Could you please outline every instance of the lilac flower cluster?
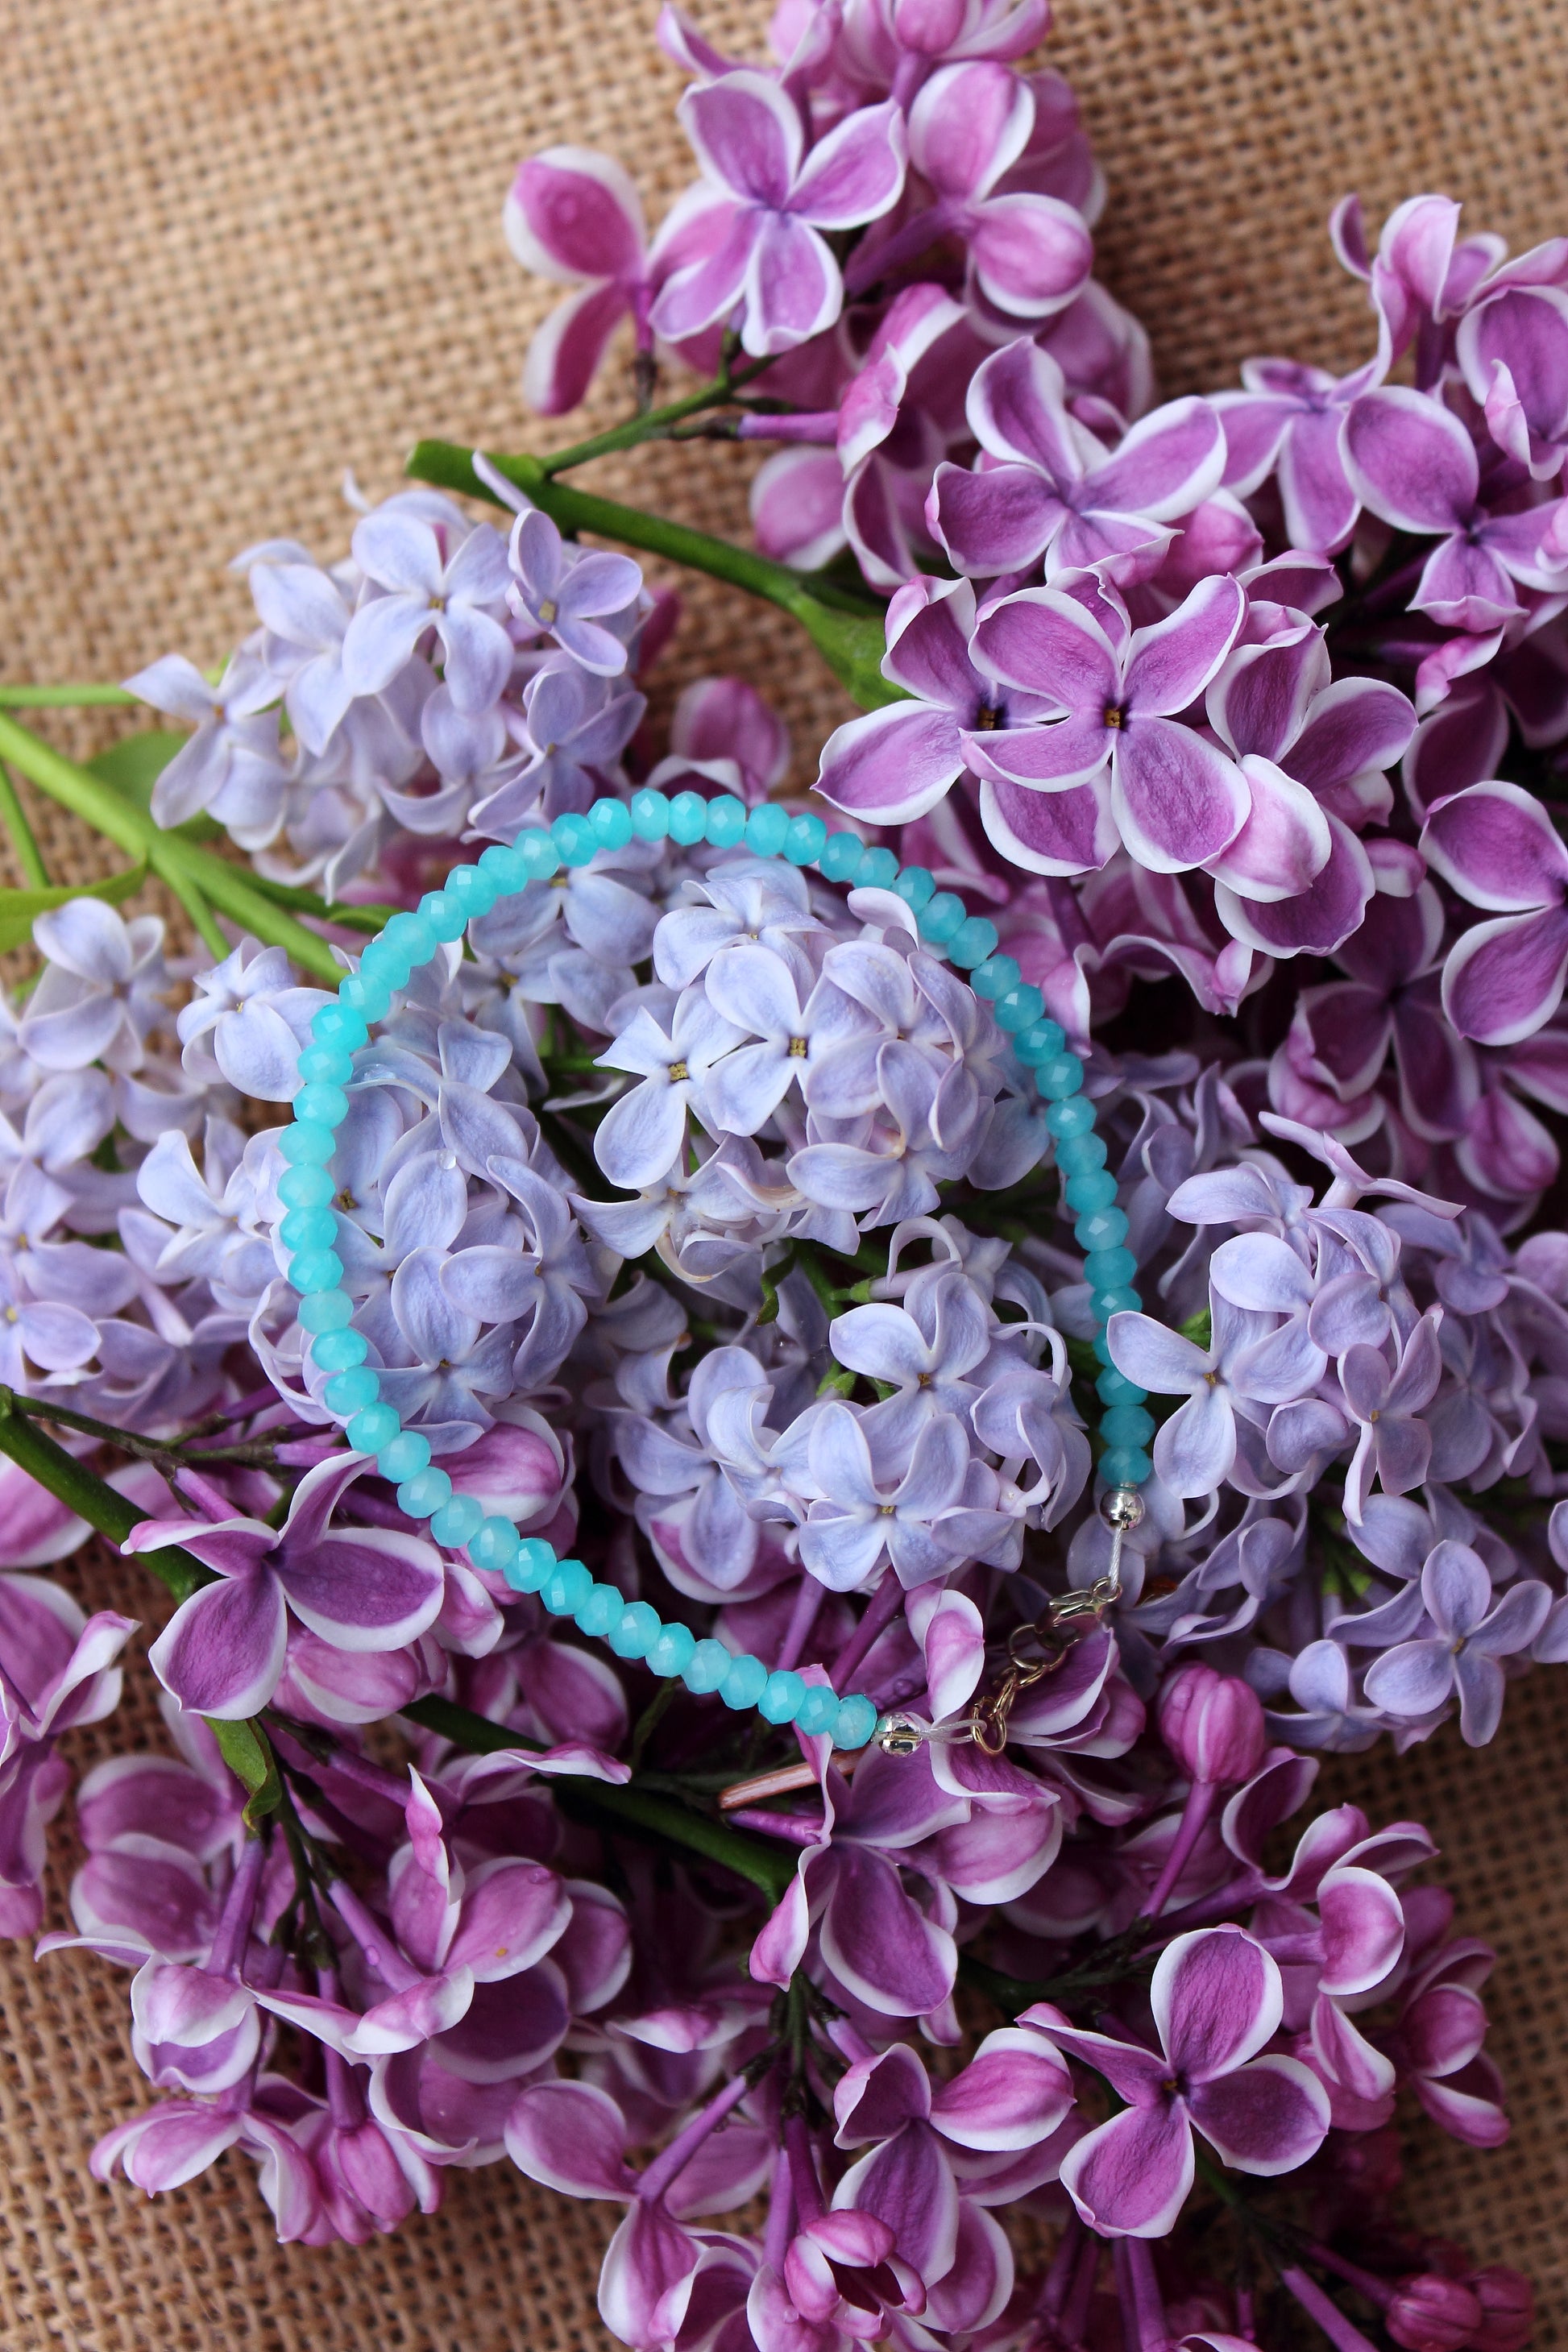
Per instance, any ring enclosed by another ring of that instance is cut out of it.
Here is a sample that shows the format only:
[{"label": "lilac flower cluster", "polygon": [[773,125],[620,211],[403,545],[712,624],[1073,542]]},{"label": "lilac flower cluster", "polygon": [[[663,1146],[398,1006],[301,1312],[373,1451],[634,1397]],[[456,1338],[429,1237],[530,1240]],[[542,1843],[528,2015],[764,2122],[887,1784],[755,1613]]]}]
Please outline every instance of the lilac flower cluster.
[{"label": "lilac flower cluster", "polygon": [[[574,145],[525,162],[505,207],[512,252],[570,288],[529,352],[524,390],[545,415],[574,406],[629,320],[639,405],[622,438],[713,428],[774,446],[752,486],[762,572],[875,635],[886,694],[822,746],[818,788],[842,835],[789,793],[789,736],[749,685],[699,680],[654,746],[643,688],[676,616],[634,561],[576,538],[552,471],[458,455],[506,530],[426,487],[360,509],[342,562],[274,539],[242,554],[258,623],[216,678],[169,655],[130,683],[191,731],[153,787],[159,827],[212,820],[248,858],[261,912],[165,961],[162,923],[84,896],[37,918],[38,976],[0,1012],[5,1450],[0,1604],[0,1930],[37,1931],[47,1830],[71,1781],[61,1735],[113,1715],[133,1624],[40,1575],[99,1528],[171,1592],[149,1646],[173,1752],[111,1755],[79,1781],[72,1933],[46,1936],[131,1970],[132,2050],[158,2097],[99,2143],[94,2170],[170,2190],[238,2149],[288,2240],[358,2242],[438,2202],[450,2168],[504,2161],[560,2191],[625,2206],[600,2282],[603,2319],[635,2352],[1070,2351],[1111,2341],[1234,2352],[1319,2325],[1342,2352],[1521,2352],[1528,2284],[1394,2221],[1400,2105],[1480,2149],[1508,2131],[1481,1998],[1492,1955],[1453,1927],[1426,1831],[1314,1802],[1317,1753],[1496,1734],[1510,1678],[1568,1656],[1568,1236],[1554,1226],[1558,1142],[1531,1108],[1567,1108],[1568,863],[1551,806],[1568,727],[1568,278],[1558,244],[1512,262],[1436,196],[1402,205],[1369,254],[1353,204],[1335,217],[1340,257],[1371,288],[1377,350],[1352,376],[1260,359],[1237,390],[1157,404],[1143,334],[1090,275],[1100,183],[1064,83],[1023,65],[1047,25],[1043,0],[784,0],[766,67],[730,61],[672,8],[659,21],[700,175],[650,239],[625,172]],[[653,1629],[876,1704],[882,1738],[848,1756],[649,1662]],[[442,1538],[496,1515],[633,1603],[607,1623]],[[434,1519],[343,1433],[377,1399],[452,1490]],[[325,1175],[286,1156],[279,1117],[304,1088],[331,1098]],[[391,909],[341,1055],[312,1024]],[[475,905],[437,886],[480,841],[509,875]],[[287,1277],[308,1250],[339,1266],[331,1330]],[[1052,2232],[1037,2273],[997,2216],[1017,2205]],[[1103,1463],[1153,1463],[1113,1529]],[[670,362],[711,373],[707,392],[654,407]],[[434,957],[398,954],[437,907]]]}]

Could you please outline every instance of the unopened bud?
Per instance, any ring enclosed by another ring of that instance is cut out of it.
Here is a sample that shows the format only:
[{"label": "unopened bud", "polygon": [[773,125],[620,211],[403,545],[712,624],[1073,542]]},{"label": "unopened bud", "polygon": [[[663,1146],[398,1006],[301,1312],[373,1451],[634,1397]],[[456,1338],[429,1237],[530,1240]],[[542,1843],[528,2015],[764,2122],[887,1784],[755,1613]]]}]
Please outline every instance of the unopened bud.
[{"label": "unopened bud", "polygon": [[1384,2318],[1387,2333],[1408,2352],[1459,2352],[1472,2342],[1483,2321],[1483,2308],[1475,2292],[1457,2280],[1430,2272],[1405,2278],[1395,2289]]},{"label": "unopened bud", "polygon": [[1250,1779],[1262,1764],[1266,1741],[1263,1710],[1257,1696],[1244,1681],[1195,1662],[1181,1667],[1166,1684],[1158,1702],[1158,1727],[1165,1745],[1188,1778],[1195,1782],[1239,1784]]},{"label": "unopened bud", "polygon": [[1476,2352],[1521,2352],[1532,2335],[1534,2309],[1532,2284],[1528,2277],[1509,2266],[1494,2265],[1468,2274],[1464,2283],[1480,2304],[1483,2319],[1469,2339]]}]

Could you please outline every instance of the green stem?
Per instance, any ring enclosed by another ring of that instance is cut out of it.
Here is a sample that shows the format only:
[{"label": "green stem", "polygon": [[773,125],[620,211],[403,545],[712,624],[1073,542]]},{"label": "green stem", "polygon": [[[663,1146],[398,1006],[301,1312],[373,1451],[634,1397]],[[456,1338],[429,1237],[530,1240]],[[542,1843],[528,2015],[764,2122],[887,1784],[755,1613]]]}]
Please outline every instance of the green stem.
[{"label": "green stem", "polygon": [[[625,1824],[683,1846],[737,1874],[776,1902],[794,1877],[795,1855],[691,1811],[668,1798],[635,1786],[616,1786],[585,1779],[554,1780],[552,1790],[564,1811],[611,1817],[609,1825]],[[489,1753],[531,1746],[505,1727],[448,1700],[434,1696],[412,1703],[401,1711],[405,1717],[471,1752]]]},{"label": "green stem", "polygon": [[[134,856],[146,862],[183,900],[189,889],[266,943],[282,946],[294,963],[329,986],[335,986],[343,971],[324,941],[257,891],[243,870],[206,849],[167,834],[106,782],[69,760],[9,718],[0,715],[0,759],[7,760],[47,794]],[[215,926],[202,933],[222,959],[229,950]]]},{"label": "green stem", "polygon": [[100,683],[49,685],[0,685],[0,709],[58,709],[136,706],[140,698],[120,686]]},{"label": "green stem", "polygon": [[[651,552],[734,585],[781,608],[800,624],[856,700],[868,710],[904,698],[880,673],[886,641],[883,608],[821,576],[803,574],[723,540],[552,480],[544,461],[528,455],[487,455],[489,463],[570,534],[585,531]],[[472,453],[448,442],[425,441],[416,445],[405,467],[410,476],[463,494],[503,503],[475,473]]]},{"label": "green stem", "polygon": [[249,1466],[274,1467],[277,1451],[271,1439],[249,1440],[228,1445],[194,1444],[191,1432],[183,1438],[165,1442],[142,1438],[54,1402],[28,1398],[12,1392],[10,1410],[32,1421],[42,1421],[74,1430],[117,1447],[136,1457],[179,1466],[177,1456],[189,1452],[195,1468],[215,1462],[238,1462]]},{"label": "green stem", "polygon": [[217,963],[222,962],[229,953],[229,944],[217,926],[211,908],[198,887],[174,865],[162,877]]},{"label": "green stem", "polygon": [[604,456],[614,454],[661,437],[685,418],[731,402],[738,388],[754,380],[773,363],[771,358],[761,358],[731,374],[726,372],[685,398],[647,410],[626,422],[552,454],[540,461],[544,473],[551,477]]},{"label": "green stem", "polygon": [[26,883],[31,888],[47,888],[52,886],[34,834],[8,770],[0,764],[0,817],[9,836]]}]

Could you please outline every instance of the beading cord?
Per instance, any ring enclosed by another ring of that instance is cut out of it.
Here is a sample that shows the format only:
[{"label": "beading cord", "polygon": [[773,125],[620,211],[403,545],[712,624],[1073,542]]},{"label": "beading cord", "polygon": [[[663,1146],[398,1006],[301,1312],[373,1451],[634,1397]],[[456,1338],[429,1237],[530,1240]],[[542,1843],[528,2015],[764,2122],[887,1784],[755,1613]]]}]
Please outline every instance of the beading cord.
[{"label": "beading cord", "polygon": [[[1058,1596],[1037,1628],[1045,1654],[1058,1659],[1072,1625],[1100,1617],[1117,1594],[1122,1533],[1143,1515],[1136,1490],[1150,1475],[1148,1393],[1114,1369],[1105,1336],[1111,1314],[1141,1307],[1126,1220],[1083,1085],[1083,1066],[1014,958],[999,952],[997,929],[920,866],[902,866],[892,851],[771,803],[750,810],[736,796],[640,790],[627,802],[603,796],[590,810],[529,829],[450,872],[444,886],[389,919],[331,1003],[317,1012],[298,1065],[301,1084],[279,1146],[288,1165],[277,1189],[287,1212],[279,1228],[313,1364],[326,1375],[321,1399],[355,1451],[374,1457],[406,1517],[428,1522],[435,1541],[467,1557],[628,1659],[642,1658],[655,1674],[809,1735],[829,1735],[838,1750],[860,1749],[880,1727],[889,1753],[909,1752],[897,1735],[906,1717],[883,1717],[865,1693],[843,1696],[673,1622],[594,1578],[586,1566],[454,1490],[450,1475],[432,1463],[430,1443],[384,1400],[342,1280],[331,1164],[358,1052],[413,973],[502,899],[636,839],[735,849],[817,870],[833,884],[889,888],[910,908],[922,944],[966,971],[1039,1091],[1091,1290],[1107,1493],[1100,1506],[1114,1533],[1110,1570],[1088,1593]],[[1015,1660],[1010,1685],[975,1704],[969,1737],[1005,1743],[1011,1698],[1038,1675]]]}]

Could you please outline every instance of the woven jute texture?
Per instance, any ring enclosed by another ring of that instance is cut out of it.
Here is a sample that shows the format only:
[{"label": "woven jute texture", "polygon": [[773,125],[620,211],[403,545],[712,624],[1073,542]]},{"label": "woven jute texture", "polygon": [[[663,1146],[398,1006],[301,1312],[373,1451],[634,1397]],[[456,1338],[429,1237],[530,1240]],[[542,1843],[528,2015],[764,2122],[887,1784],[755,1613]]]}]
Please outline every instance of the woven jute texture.
[{"label": "woven jute texture", "polygon": [[[223,566],[247,541],[282,532],[336,551],[352,523],[338,489],[346,465],[372,495],[393,488],[406,445],[424,433],[504,449],[538,440],[516,394],[523,342],[548,299],[509,263],[498,232],[500,194],[521,154],[566,138],[607,149],[635,167],[655,218],[689,171],[670,110],[679,84],[651,48],[648,0],[0,0],[1,674],[9,678],[113,677],[173,647],[210,665],[247,624],[247,599]],[[1332,265],[1321,226],[1335,195],[1359,185],[1373,223],[1404,194],[1442,185],[1521,247],[1560,226],[1564,24],[1554,0],[1066,0],[1050,55],[1078,86],[1110,180],[1101,268],[1149,324],[1167,391],[1226,382],[1250,350],[1349,362],[1369,344],[1362,295]],[[279,2250],[240,2161],[156,2203],[85,2176],[91,2138],[146,2097],[125,2046],[124,1980],[93,1959],[0,1948],[0,2342],[12,2350],[218,2352],[542,2352],[601,2342],[592,2285],[613,2213],[541,2195],[505,2168],[454,2176],[442,2212],[363,2249]],[[1338,1768],[1333,1790],[1434,1826],[1466,1926],[1499,1946],[1492,2046],[1510,2079],[1516,2137],[1489,2158],[1419,2133],[1411,2198],[1425,2221],[1532,2270],[1543,2290],[1542,2343],[1563,2340],[1568,2008],[1568,1798],[1561,1761],[1568,1680],[1542,1674],[1512,1695],[1500,1738],[1475,1756],[1449,1731],[1415,1755]],[[795,729],[798,781],[843,704],[812,656],[771,615],[698,586],[662,691],[712,668],[743,672],[772,697]],[[744,529],[744,467],[711,448],[646,453],[598,469],[596,485],[731,534]],[[62,1572],[89,1606],[150,1607],[128,1569],[89,1554]],[[55,873],[79,879],[117,861],[40,810],[40,832]],[[722,0],[698,12],[719,43],[756,55],[765,6]],[[608,421],[625,388],[609,383],[588,421]],[[143,1671],[133,1704],[153,1726]]]}]

